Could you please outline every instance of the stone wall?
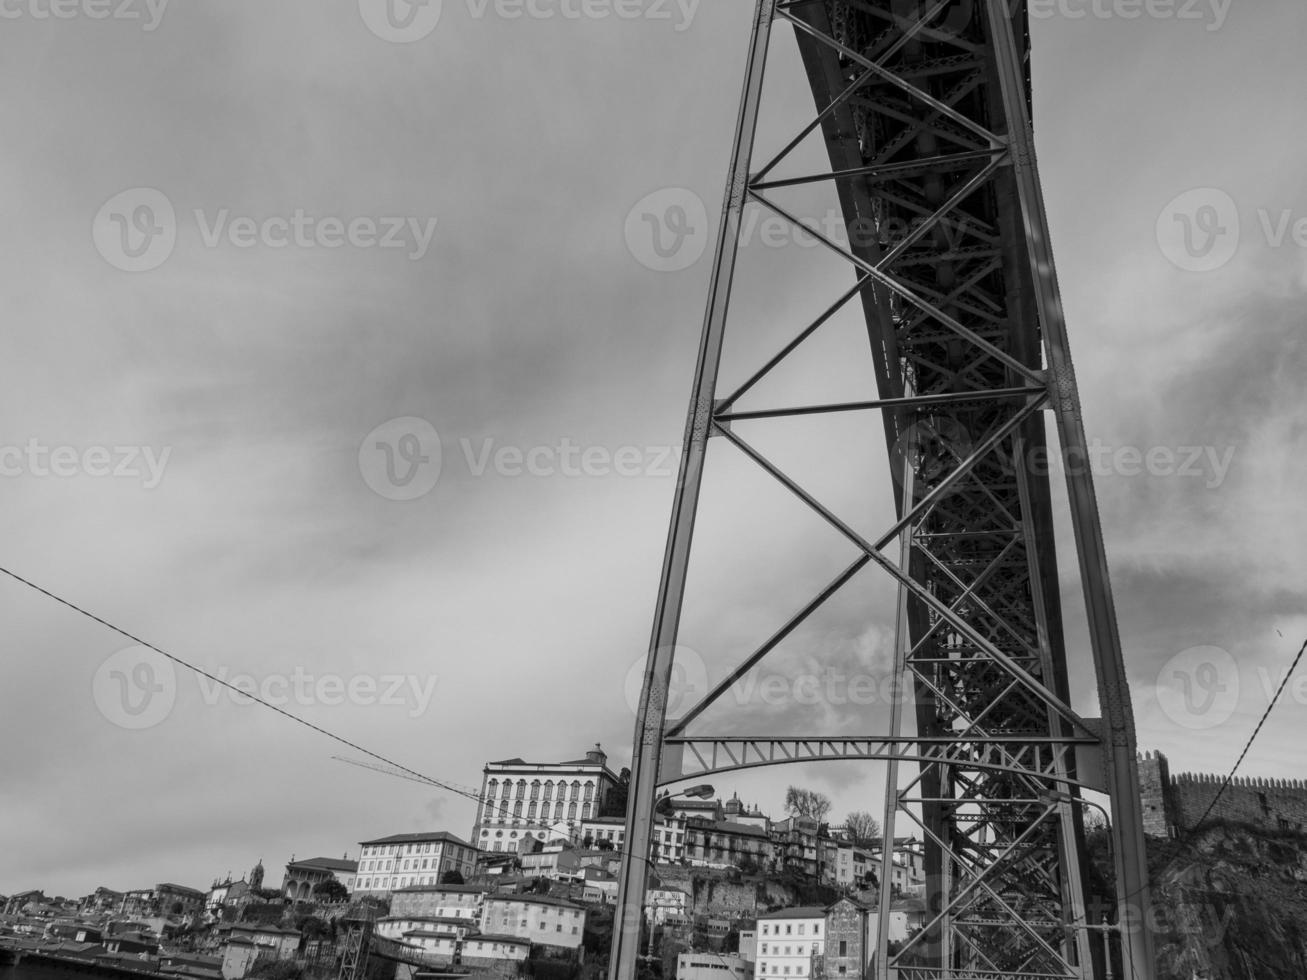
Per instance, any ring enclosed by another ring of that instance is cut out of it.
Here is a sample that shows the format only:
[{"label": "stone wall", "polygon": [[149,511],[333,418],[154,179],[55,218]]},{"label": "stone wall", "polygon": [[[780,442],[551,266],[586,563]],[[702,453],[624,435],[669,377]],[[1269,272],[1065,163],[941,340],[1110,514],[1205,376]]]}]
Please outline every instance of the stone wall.
[{"label": "stone wall", "polygon": [[[1139,756],[1139,777],[1144,816],[1144,832],[1155,835],[1168,835],[1176,829],[1191,830],[1203,819],[1225,780],[1223,775],[1184,773],[1172,776],[1165,756],[1157,752]],[[1270,831],[1303,831],[1307,826],[1307,781],[1301,780],[1235,777],[1221,795],[1206,820],[1242,823]]]}]

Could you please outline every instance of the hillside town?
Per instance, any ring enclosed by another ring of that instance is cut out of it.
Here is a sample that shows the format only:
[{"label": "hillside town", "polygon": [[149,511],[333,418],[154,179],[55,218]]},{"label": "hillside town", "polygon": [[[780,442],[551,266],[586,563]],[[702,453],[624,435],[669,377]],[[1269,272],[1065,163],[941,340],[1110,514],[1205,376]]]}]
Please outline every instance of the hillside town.
[{"label": "hillside town", "polygon": [[[276,884],[260,859],[239,879],[225,872],[205,888],[169,883],[119,890],[104,886],[76,899],[30,890],[0,897],[0,961],[45,960],[121,976],[142,974],[209,980],[324,978],[407,980],[421,975],[567,978],[603,976],[613,928],[633,920],[616,909],[629,772],[614,772],[598,744],[580,759],[537,764],[517,758],[486,763],[475,821],[467,837],[445,828],[364,837],[345,846],[340,857],[289,857]],[[904,837],[892,841],[888,891],[880,885],[884,841],[870,816],[857,812],[841,823],[828,820],[829,801],[817,792],[791,786],[784,817],[775,820],[755,805],[699,785],[660,800],[651,866],[654,874],[640,916],[643,975],[666,980],[757,980],[774,977],[863,979],[882,920],[893,943],[924,924],[924,854],[920,841]],[[890,896],[886,916],[878,914],[882,891]]]}]

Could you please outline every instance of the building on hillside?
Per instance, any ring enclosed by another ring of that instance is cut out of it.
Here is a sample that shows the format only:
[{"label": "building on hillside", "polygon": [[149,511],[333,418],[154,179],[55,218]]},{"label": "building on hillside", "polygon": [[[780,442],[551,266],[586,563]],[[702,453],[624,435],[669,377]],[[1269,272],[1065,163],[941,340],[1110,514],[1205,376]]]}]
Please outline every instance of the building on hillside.
[{"label": "building on hillside", "polygon": [[[912,933],[925,926],[927,909],[924,900],[917,898],[900,898],[891,903],[888,918],[888,935],[891,942],[902,942]],[[868,913],[867,948],[873,956],[875,951],[877,931],[879,927],[878,911],[873,907]]]},{"label": "building on hillside", "polygon": [[826,909],[822,907],[797,907],[761,914],[758,918],[758,949],[754,977],[758,980],[764,977],[818,978],[822,976],[822,959],[825,949]]},{"label": "building on hillside", "polygon": [[749,807],[739,800],[738,795],[734,795],[722,806],[723,818],[728,821],[757,827],[766,832],[770,832],[771,820],[756,805]]},{"label": "building on hillside", "polygon": [[251,885],[244,879],[233,881],[230,877],[223,881],[215,880],[206,896],[206,908],[210,913],[217,914],[224,908],[232,908],[241,909],[253,900]]},{"label": "building on hillside", "polygon": [[92,894],[82,898],[79,904],[79,910],[83,913],[116,911],[119,907],[123,896],[120,892],[100,886]]},{"label": "building on hillside", "polygon": [[582,875],[583,888],[582,901],[591,904],[615,905],[619,882],[617,875],[613,872],[603,868],[591,866],[583,868]]},{"label": "building on hillside", "polygon": [[298,930],[286,929],[276,925],[259,923],[234,923],[230,929],[228,942],[245,941],[253,943],[260,955],[279,960],[293,958],[297,950],[302,937]]},{"label": "building on hillside", "polygon": [[868,908],[846,896],[827,907],[822,975],[827,978],[854,980],[863,980],[870,957],[868,921]]},{"label": "building on hillside", "polygon": [[446,917],[475,922],[479,919],[482,902],[487,889],[480,886],[446,884],[413,886],[395,891],[391,895],[390,913],[392,917],[423,916]]},{"label": "building on hillside", "polygon": [[757,942],[757,933],[756,926],[738,928],[738,954],[751,963],[756,962]]},{"label": "building on hillside", "polygon": [[321,857],[299,860],[293,858],[286,864],[280,891],[283,896],[298,901],[312,901],[317,886],[329,881],[335,881],[349,891],[353,891],[359,864],[345,857],[340,859]]},{"label": "building on hillside", "polygon": [[530,763],[518,758],[486,763],[484,768],[481,800],[473,830],[472,842],[483,851],[518,851],[524,837],[546,842],[560,838],[578,840],[577,831],[583,821],[600,816],[609,792],[617,785],[617,776],[608,768],[606,755],[597,744],[584,758],[560,763]]},{"label": "building on hillside", "polygon": [[878,879],[879,860],[869,848],[862,847],[848,841],[833,841],[834,846],[831,855],[830,868],[834,883],[839,887],[847,889],[867,887]]},{"label": "building on hillside", "polygon": [[756,826],[728,821],[709,822],[700,818],[692,818],[686,824],[685,862],[692,866],[722,869],[736,867],[743,867],[766,872],[775,865],[775,850],[772,839],[764,829]]},{"label": "building on hillside", "polygon": [[405,945],[419,949],[425,962],[436,966],[457,965],[461,968],[470,968],[478,974],[488,974],[514,978],[521,976],[524,964],[530,953],[531,942],[516,937],[487,934],[458,935],[438,930],[416,930],[406,936]]},{"label": "building on hillside", "polygon": [[695,797],[670,797],[663,805],[668,815],[686,821],[696,818],[714,823],[726,819],[725,810],[720,799],[702,799]]},{"label": "building on hillside", "polygon": [[403,943],[409,943],[412,936],[420,936],[428,939],[440,936],[447,936],[454,940],[461,940],[471,932],[476,931],[476,922],[470,919],[450,916],[392,915],[375,920],[375,934],[381,938]]},{"label": "building on hillside", "polygon": [[577,851],[568,843],[560,842],[547,845],[538,851],[522,854],[520,858],[522,875],[529,878],[544,878],[560,881],[581,881],[582,870]]},{"label": "building on hillside", "polygon": [[157,911],[154,889],[131,889],[124,893],[118,909],[119,913],[126,916],[148,916]]},{"label": "building on hillside", "polygon": [[163,915],[173,914],[187,916],[199,914],[204,910],[207,893],[201,890],[171,883],[159,883],[154,890],[154,906],[158,914]]},{"label": "building on hillside", "polygon": [[194,980],[221,980],[223,957],[217,956],[209,956],[192,953],[173,952],[165,954],[161,953],[159,960],[159,972]]},{"label": "building on hillside", "polygon": [[510,936],[531,941],[536,944],[574,950],[581,946],[587,913],[583,906],[556,897],[537,895],[487,895],[484,901],[482,916],[482,928],[485,933]]},{"label": "building on hillside", "polygon": [[441,831],[435,832],[402,834],[361,842],[361,849],[351,895],[386,896],[397,890],[417,885],[436,885],[446,873],[456,871],[465,879],[471,877],[477,869],[477,849],[454,835]]},{"label": "building on hillside", "polygon": [[810,818],[792,816],[785,820],[773,823],[770,836],[773,844],[776,867],[782,870],[789,870],[814,880],[819,880],[823,875],[823,853],[821,827],[817,821]]},{"label": "building on hillside", "polygon": [[[925,855],[923,842],[911,837],[894,837],[890,883],[894,896],[918,896],[925,893]],[[883,840],[875,840],[869,850],[870,860],[868,871],[878,877],[881,870]]]},{"label": "building on hillside", "polygon": [[753,964],[737,954],[710,952],[681,952],[677,959],[676,980],[748,980],[753,974]]},{"label": "building on hillside", "polygon": [[246,976],[260,955],[260,948],[249,939],[236,938],[227,940],[222,952],[221,974],[224,980],[240,980]]},{"label": "building on hillside", "polygon": [[14,894],[5,900],[3,908],[4,915],[18,915],[29,905],[38,906],[46,904],[48,900],[41,890],[30,890]]},{"label": "building on hillside", "polygon": [[682,918],[688,914],[691,901],[689,894],[684,890],[652,884],[646,892],[645,903],[645,916],[655,925],[662,925],[671,917]]},{"label": "building on hillside", "polygon": [[[686,819],[682,816],[675,814],[669,816],[656,815],[653,834],[654,860],[661,863],[680,863],[685,859],[686,837]],[[620,852],[625,848],[625,817],[610,816],[594,818],[582,821],[578,829],[581,846],[588,849],[593,845],[610,845],[613,851]]]}]

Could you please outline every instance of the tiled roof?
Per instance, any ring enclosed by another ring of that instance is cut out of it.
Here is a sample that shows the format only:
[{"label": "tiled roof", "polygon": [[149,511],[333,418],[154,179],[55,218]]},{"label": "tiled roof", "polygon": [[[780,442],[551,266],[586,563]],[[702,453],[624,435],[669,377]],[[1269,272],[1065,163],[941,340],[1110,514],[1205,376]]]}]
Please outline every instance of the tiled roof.
[{"label": "tiled roof", "polygon": [[808,907],[794,907],[761,914],[758,916],[758,920],[781,919],[811,919],[816,918],[825,919],[826,909],[821,907],[810,906]]},{"label": "tiled roof", "polygon": [[357,872],[358,863],[350,860],[321,857],[308,859],[289,862],[287,867],[306,867],[323,868],[327,870]]},{"label": "tiled roof", "polygon": [[522,946],[531,946],[530,940],[514,936],[487,933],[469,936],[464,940],[465,944],[471,941],[494,942],[504,944],[510,944]]},{"label": "tiled roof", "polygon": [[445,831],[434,832],[399,834],[376,839],[362,841],[359,845],[366,846],[384,844],[407,843],[437,841],[448,842],[472,849],[471,844]]},{"label": "tiled roof", "polygon": [[442,892],[457,893],[482,893],[488,890],[482,885],[450,884],[416,885],[394,890],[394,893],[438,893]]}]

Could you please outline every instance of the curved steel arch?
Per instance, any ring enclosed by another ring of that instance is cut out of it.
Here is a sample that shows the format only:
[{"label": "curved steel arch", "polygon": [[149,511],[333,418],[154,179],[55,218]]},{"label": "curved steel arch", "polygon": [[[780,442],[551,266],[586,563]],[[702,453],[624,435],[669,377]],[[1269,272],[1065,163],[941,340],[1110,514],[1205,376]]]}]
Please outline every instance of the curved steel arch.
[{"label": "curved steel arch", "polygon": [[[1092,481],[1083,464],[1088,454],[1036,166],[1030,118],[1029,43],[1025,0],[757,0],[739,114],[635,739],[626,842],[618,906],[638,908],[644,892],[657,786],[683,776],[678,757],[686,747],[729,745],[733,737],[689,732],[709,706],[865,567],[877,567],[900,587],[895,672],[913,689],[916,735],[907,738],[896,706],[886,744],[916,745],[916,753],[872,748],[845,757],[888,760],[886,839],[893,839],[893,805],[919,824],[926,841],[930,918],[927,928],[891,956],[887,946],[888,875],[883,873],[876,978],[1104,977],[1109,968],[1085,888],[1081,788],[1101,788],[1112,801],[1117,906],[1148,905],[1131,708]],[[754,463],[856,549],[859,556],[681,719],[667,718],[668,693],[708,441],[714,436]],[[732,392],[719,391],[718,376],[743,210],[755,205],[798,227],[801,220],[777,202],[775,190],[821,181],[834,183],[843,213],[847,246],[805,226],[806,233],[849,264],[854,283]],[[733,421],[877,411],[892,467],[907,476],[894,484],[897,518],[878,537],[867,539],[733,429]],[[839,310],[856,301],[862,307],[878,399],[738,412],[734,404]],[[1044,415],[1057,425],[1102,719],[1081,718],[1071,707],[1048,475],[1029,464],[1048,450]],[[758,165],[753,149],[769,43],[777,20],[792,25],[817,114],[775,157]],[[1151,941],[1140,916],[1127,916],[1114,932],[1133,977],[1153,976]],[[775,167],[814,131],[824,139],[830,170],[774,180]],[[615,929],[611,978],[633,980],[638,937]],[[817,732],[797,738],[737,739],[735,745],[845,741]],[[750,764],[744,749],[729,765],[702,765],[704,773],[802,760],[770,758]],[[898,766],[917,765],[911,798],[898,792]],[[984,758],[959,750],[982,739],[989,748]],[[1048,766],[1022,764],[1044,750]]]}]

